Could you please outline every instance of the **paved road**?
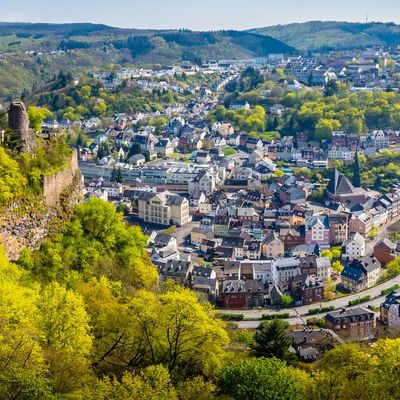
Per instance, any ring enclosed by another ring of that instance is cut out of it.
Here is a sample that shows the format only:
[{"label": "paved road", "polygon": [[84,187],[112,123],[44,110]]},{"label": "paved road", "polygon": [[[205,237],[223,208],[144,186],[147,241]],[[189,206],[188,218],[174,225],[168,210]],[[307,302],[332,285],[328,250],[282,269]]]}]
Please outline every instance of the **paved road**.
[{"label": "paved road", "polygon": [[[321,304],[315,303],[310,305],[297,307],[296,308],[280,309],[279,311],[271,309],[257,310],[218,310],[222,313],[236,313],[243,314],[246,319],[253,319],[250,321],[242,321],[237,323],[240,328],[256,328],[260,322],[259,320],[263,314],[276,314],[289,313],[289,318],[285,320],[292,325],[303,324],[305,319],[311,317],[306,315],[310,309],[316,308],[320,306],[327,307],[332,306],[336,309],[341,308],[348,308],[348,302],[364,296],[371,296],[371,301],[361,304],[362,307],[373,306],[379,306],[384,300],[385,296],[381,296],[381,291],[390,287],[396,284],[400,284],[400,277],[396,277],[382,284],[366,290],[362,292],[326,302],[320,303]],[[327,313],[315,315],[311,316],[313,317],[323,318]]]}]

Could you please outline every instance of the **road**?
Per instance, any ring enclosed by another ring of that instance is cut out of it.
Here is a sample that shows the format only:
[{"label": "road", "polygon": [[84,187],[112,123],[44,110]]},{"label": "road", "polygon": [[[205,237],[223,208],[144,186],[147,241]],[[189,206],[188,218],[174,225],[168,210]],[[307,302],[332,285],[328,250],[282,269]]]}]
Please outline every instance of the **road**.
[{"label": "road", "polygon": [[[358,299],[365,296],[370,296],[371,300],[360,305],[361,307],[374,306],[379,306],[383,301],[385,297],[381,295],[381,291],[390,287],[396,284],[400,284],[400,276],[398,276],[381,284],[361,292],[322,303],[316,303],[309,305],[292,308],[282,309],[276,310],[272,309],[256,310],[220,310],[217,312],[226,313],[234,313],[243,314],[246,319],[252,319],[249,321],[241,321],[237,323],[240,328],[255,328],[259,325],[262,314],[278,314],[289,313],[289,317],[285,320],[292,325],[303,324],[305,319],[312,316],[306,316],[306,315],[310,309],[317,308],[321,306],[326,307],[332,306],[336,309],[345,308],[349,308],[348,305],[349,301]],[[322,312],[322,314],[314,315],[312,317],[322,318],[327,314]]]}]

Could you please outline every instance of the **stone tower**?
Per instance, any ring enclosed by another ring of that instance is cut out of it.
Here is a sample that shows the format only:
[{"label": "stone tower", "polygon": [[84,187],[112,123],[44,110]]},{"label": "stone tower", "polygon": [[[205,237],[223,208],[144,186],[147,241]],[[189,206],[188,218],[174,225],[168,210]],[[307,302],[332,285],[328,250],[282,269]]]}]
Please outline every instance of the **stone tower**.
[{"label": "stone tower", "polygon": [[33,132],[29,129],[29,119],[26,107],[24,103],[19,101],[17,102],[12,102],[9,109],[8,114],[8,120],[9,128],[16,132],[19,137],[18,139],[22,146],[22,151],[31,152],[35,145],[35,136]]},{"label": "stone tower", "polygon": [[361,187],[361,183],[360,168],[358,154],[358,150],[357,148],[355,155],[354,163],[353,168],[353,185],[356,189],[357,188]]}]

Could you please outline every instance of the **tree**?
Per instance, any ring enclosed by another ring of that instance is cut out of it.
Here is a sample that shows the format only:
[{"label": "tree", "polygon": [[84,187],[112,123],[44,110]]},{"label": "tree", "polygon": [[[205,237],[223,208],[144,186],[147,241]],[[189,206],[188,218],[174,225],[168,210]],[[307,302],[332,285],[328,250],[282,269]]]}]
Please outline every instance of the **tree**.
[{"label": "tree", "polygon": [[275,320],[262,322],[257,329],[254,337],[253,352],[257,357],[264,357],[268,358],[275,357],[281,360],[286,361],[293,360],[292,353],[288,352],[291,345],[291,340],[286,332],[288,325],[285,321],[278,319],[273,319]]},{"label": "tree", "polygon": [[121,169],[119,167],[118,169],[114,168],[111,173],[111,180],[112,182],[121,183],[123,182],[123,177]]},{"label": "tree", "polygon": [[0,205],[6,205],[10,203],[10,202],[23,194],[25,189],[26,189],[27,183],[26,179],[21,173],[18,163],[8,155],[4,148],[0,146]]},{"label": "tree", "polygon": [[224,328],[224,323],[216,317],[214,313],[207,304],[200,304],[194,292],[177,286],[174,290],[169,290],[158,295],[145,291],[137,292],[128,304],[127,325],[115,339],[109,343],[109,347],[99,362],[99,368],[103,369],[112,366],[122,370],[128,366],[132,368],[160,364],[164,365],[175,379],[184,376],[211,375],[215,369],[221,367],[224,353],[223,348],[228,342],[228,338]]},{"label": "tree", "polygon": [[220,394],[225,395],[238,400],[254,400],[258,399],[269,400],[300,400],[302,388],[300,384],[301,380],[296,378],[296,373],[291,367],[287,367],[284,363],[275,358],[269,359],[262,358],[258,359],[251,358],[247,360],[241,361],[224,367],[217,377],[217,385]]},{"label": "tree", "polygon": [[281,300],[281,306],[283,307],[287,307],[293,304],[293,298],[289,295],[282,295]]},{"label": "tree", "polygon": [[36,131],[41,131],[41,125],[43,121],[47,118],[51,117],[51,112],[46,108],[41,108],[34,106],[30,106],[28,109],[28,114],[30,122],[31,127]]},{"label": "tree", "polygon": [[45,346],[50,346],[63,349],[78,356],[85,356],[90,353],[92,346],[92,338],[90,334],[89,319],[81,296],[61,286],[57,283],[52,283],[45,288],[41,297],[39,308],[41,319],[41,325],[43,332],[43,338]]}]

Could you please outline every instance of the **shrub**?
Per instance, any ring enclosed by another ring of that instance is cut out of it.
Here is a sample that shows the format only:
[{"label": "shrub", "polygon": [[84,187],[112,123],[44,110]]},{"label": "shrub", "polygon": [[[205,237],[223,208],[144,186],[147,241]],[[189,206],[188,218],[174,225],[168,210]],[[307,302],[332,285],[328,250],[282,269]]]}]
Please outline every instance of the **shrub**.
[{"label": "shrub", "polygon": [[363,296],[363,297],[353,300],[349,301],[348,305],[351,306],[357,305],[368,301],[370,300],[371,296]]},{"label": "shrub", "polygon": [[219,316],[222,320],[227,321],[242,321],[244,318],[244,314],[233,314],[235,313],[230,314],[220,313]]},{"label": "shrub", "polygon": [[280,314],[263,314],[262,316],[262,320],[266,320],[281,319],[285,319],[289,318],[289,313],[282,313]]}]

